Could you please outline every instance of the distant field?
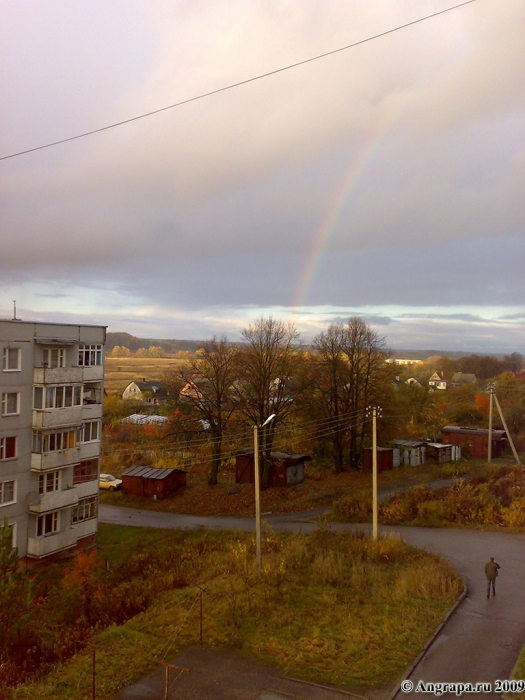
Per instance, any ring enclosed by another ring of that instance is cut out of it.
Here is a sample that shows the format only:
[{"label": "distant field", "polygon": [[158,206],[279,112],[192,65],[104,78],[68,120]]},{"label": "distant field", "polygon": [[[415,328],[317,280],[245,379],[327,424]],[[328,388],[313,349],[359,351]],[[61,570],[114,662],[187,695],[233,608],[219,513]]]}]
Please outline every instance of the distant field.
[{"label": "distant field", "polygon": [[183,364],[183,360],[170,358],[116,358],[106,357],[105,362],[105,388],[108,394],[120,394],[131,381],[137,380],[159,380],[164,372],[178,368]]}]

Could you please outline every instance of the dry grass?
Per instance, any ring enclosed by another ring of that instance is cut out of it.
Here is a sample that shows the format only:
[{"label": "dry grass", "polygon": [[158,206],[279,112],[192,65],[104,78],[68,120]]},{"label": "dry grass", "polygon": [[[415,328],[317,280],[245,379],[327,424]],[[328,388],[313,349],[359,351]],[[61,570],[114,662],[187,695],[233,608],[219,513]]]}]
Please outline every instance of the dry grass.
[{"label": "dry grass", "polygon": [[136,379],[159,380],[164,372],[180,368],[184,361],[173,358],[117,358],[105,357],[105,388],[108,394],[121,394],[128,384]]},{"label": "dry grass", "polygon": [[[410,547],[397,538],[383,537],[377,542],[358,534],[336,534],[322,528],[310,535],[266,533],[263,549],[263,573],[255,571],[253,535],[234,533],[148,531],[104,526],[101,530],[101,554],[115,566],[125,566],[130,573],[129,584],[133,586],[133,575],[174,577],[188,581],[182,588],[168,587],[147,610],[120,627],[114,626],[96,636],[96,642],[107,649],[98,653],[97,678],[99,700],[110,699],[118,689],[136,680],[151,668],[150,659],[168,659],[199,640],[198,589],[189,582],[196,579],[207,591],[204,602],[204,646],[237,650],[250,657],[278,664],[293,676],[361,691],[394,682],[411,662],[461,590],[462,582],[446,563],[436,557]],[[82,700],[90,690],[90,653],[83,652],[38,683],[17,688],[9,700],[66,700]]]}]

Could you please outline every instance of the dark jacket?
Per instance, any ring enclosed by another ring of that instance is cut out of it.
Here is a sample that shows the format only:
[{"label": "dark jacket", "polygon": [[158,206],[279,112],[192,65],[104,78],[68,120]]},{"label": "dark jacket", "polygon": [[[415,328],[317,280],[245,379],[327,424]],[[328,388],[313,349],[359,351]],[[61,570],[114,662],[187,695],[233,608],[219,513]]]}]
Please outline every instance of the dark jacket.
[{"label": "dark jacket", "polygon": [[485,565],[485,575],[488,580],[492,580],[496,578],[498,574],[498,569],[500,569],[500,565],[495,562],[491,561]]}]

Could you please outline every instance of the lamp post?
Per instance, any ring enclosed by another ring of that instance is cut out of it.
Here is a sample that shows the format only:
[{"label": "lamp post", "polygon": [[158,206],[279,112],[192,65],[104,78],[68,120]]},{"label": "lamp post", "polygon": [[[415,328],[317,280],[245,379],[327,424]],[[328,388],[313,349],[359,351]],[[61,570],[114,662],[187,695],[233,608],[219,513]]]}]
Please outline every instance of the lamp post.
[{"label": "lamp post", "polygon": [[256,562],[258,571],[261,571],[262,567],[261,527],[260,492],[259,450],[259,428],[263,428],[271,422],[275,418],[275,414],[271,414],[261,426],[254,425],[254,473],[255,495],[255,521],[256,543]]}]

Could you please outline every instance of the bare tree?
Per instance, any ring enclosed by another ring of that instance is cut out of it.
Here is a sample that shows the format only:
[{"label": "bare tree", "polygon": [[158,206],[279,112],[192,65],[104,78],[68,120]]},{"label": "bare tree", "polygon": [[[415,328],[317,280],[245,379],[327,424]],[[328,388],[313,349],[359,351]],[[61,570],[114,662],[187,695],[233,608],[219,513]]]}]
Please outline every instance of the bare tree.
[{"label": "bare tree", "polygon": [[300,356],[299,334],[293,324],[280,321],[271,317],[265,318],[261,318],[241,333],[247,344],[239,353],[239,378],[234,386],[237,407],[254,424],[261,426],[270,415],[274,414],[276,418],[264,429],[261,439],[263,453],[262,486],[267,488],[269,475],[269,457],[275,434],[276,427],[292,412],[299,389],[295,372]]},{"label": "bare tree", "polygon": [[196,357],[189,360],[186,368],[181,371],[187,382],[181,391],[181,396],[191,404],[201,420],[207,424],[212,437],[212,462],[209,483],[216,485],[222,460],[222,450],[224,431],[234,409],[234,405],[231,395],[231,388],[234,382],[236,374],[236,358],[239,352],[224,336],[218,339],[216,337],[206,342]]},{"label": "bare tree", "polygon": [[317,351],[317,359],[315,371],[316,398],[322,415],[329,420],[327,433],[333,446],[336,470],[343,470],[344,454],[348,448],[350,466],[358,468],[367,427],[362,414],[369,404],[377,401],[383,390],[387,373],[387,367],[385,361],[388,356],[384,340],[361,319],[353,316],[346,324],[334,324],[325,332],[318,335],[314,340],[314,346]]}]

